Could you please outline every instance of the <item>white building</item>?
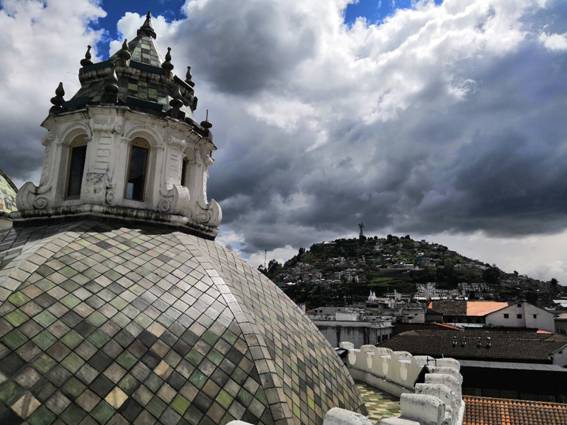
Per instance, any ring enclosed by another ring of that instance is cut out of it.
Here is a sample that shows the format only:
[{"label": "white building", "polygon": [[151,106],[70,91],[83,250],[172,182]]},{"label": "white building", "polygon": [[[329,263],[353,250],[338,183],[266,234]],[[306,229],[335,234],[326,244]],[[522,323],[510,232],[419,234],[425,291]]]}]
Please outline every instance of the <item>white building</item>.
[{"label": "white building", "polygon": [[556,331],[558,334],[567,335],[567,313],[560,313],[555,319],[555,325]]},{"label": "white building", "polygon": [[485,318],[486,326],[501,327],[507,327],[524,328],[545,330],[551,332],[555,332],[555,328],[554,315],[540,308],[526,302],[522,302],[513,304],[488,314]]}]

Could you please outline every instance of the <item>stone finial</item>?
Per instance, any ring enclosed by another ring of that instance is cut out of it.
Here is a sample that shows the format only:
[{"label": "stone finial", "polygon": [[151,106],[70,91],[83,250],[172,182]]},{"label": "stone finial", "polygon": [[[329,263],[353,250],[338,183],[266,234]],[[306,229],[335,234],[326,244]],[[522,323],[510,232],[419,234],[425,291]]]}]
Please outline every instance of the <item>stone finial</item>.
[{"label": "stone finial", "polygon": [[169,76],[174,68],[173,64],[171,62],[171,49],[172,48],[168,47],[164,62],[163,62],[161,66],[165,73],[165,74]]},{"label": "stone finial", "polygon": [[55,91],[55,96],[50,99],[50,103],[51,102],[53,106],[50,108],[50,112],[54,112],[54,113],[62,111],[65,103],[64,97],[65,93],[62,82],[60,82]]},{"label": "stone finial", "polygon": [[183,119],[185,115],[181,108],[184,104],[182,99],[182,95],[180,89],[177,85],[172,94],[172,98],[169,104],[171,108],[168,113],[168,114],[174,118]]},{"label": "stone finial", "polygon": [[130,51],[128,47],[127,39],[125,39],[120,50],[119,50],[117,54],[120,60],[121,65],[126,66],[128,66],[131,55]]},{"label": "stone finial", "polygon": [[105,83],[102,99],[103,103],[117,103],[118,99],[119,86],[118,85],[118,78],[116,72],[115,66],[113,64],[111,72],[106,84]]},{"label": "stone finial", "polygon": [[196,84],[192,81],[191,66],[187,66],[186,78],[185,81],[189,86],[194,87],[195,85]]},{"label": "stone finial", "polygon": [[151,37],[155,39],[157,36],[151,24],[151,14],[149,10],[146,15],[146,18],[142,26],[138,29],[137,34],[139,36],[147,36]]},{"label": "stone finial", "polygon": [[208,119],[209,113],[208,108],[206,111],[206,116],[205,120],[200,123],[201,127],[203,127],[205,130],[205,136],[208,136],[210,132],[210,130],[213,126],[211,122],[210,123]]},{"label": "stone finial", "polygon": [[80,62],[81,66],[84,67],[92,65],[93,63],[91,60],[92,57],[90,52],[91,48],[91,45],[88,45],[87,48],[85,55],[85,56]]}]

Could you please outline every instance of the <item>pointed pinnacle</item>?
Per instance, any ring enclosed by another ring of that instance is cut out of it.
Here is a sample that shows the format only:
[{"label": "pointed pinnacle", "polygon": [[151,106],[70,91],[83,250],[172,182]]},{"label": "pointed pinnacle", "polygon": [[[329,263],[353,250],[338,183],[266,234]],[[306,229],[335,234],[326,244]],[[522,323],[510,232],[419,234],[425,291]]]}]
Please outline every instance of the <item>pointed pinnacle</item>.
[{"label": "pointed pinnacle", "polygon": [[81,66],[83,67],[87,66],[92,65],[91,57],[92,57],[90,52],[91,48],[91,47],[89,44],[87,47],[87,52],[86,50],[85,56],[80,62]]},{"label": "pointed pinnacle", "polygon": [[168,76],[170,74],[174,67],[174,66],[171,62],[171,56],[170,51],[171,53],[171,49],[170,47],[166,48],[168,49],[167,53],[165,57],[165,61],[163,62],[161,66],[162,68]]},{"label": "pointed pinnacle", "polygon": [[60,81],[59,84],[55,91],[55,94],[60,97],[62,97],[66,94],[65,93],[62,81],[61,83]]}]

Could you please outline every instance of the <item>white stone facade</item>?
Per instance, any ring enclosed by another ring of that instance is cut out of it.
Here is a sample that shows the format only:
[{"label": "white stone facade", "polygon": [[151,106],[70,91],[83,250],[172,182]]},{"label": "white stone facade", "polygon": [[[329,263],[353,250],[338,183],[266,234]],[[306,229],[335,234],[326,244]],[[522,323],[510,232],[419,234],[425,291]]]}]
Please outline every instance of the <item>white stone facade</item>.
[{"label": "white stone facade", "polygon": [[538,307],[526,302],[522,302],[509,305],[509,306],[486,315],[485,321],[486,326],[501,327],[509,327],[535,329],[540,329],[555,333],[555,328],[554,315]]},{"label": "white stone facade", "polygon": [[[462,377],[460,373],[460,365],[457,360],[449,358],[437,359],[427,356],[413,356],[407,352],[395,352],[389,349],[376,347],[371,345],[363,346],[358,350],[354,349],[351,343],[341,343],[341,348],[348,349],[348,367],[354,379],[364,382],[383,391],[400,397],[401,414],[399,418],[389,418],[382,420],[380,425],[462,425],[464,410],[464,403],[462,399]],[[424,371],[424,383],[416,383]]]},{"label": "white stone facade", "polygon": [[[20,190],[17,197],[18,213],[13,216],[15,221],[32,218],[66,216],[72,214],[100,214],[167,223],[178,226],[185,226],[203,234],[214,237],[222,217],[220,206],[216,201],[207,199],[207,184],[208,168],[213,162],[212,153],[216,148],[209,133],[205,136],[183,121],[135,111],[126,106],[90,106],[83,110],[48,116],[42,125],[49,131],[44,139],[45,154],[39,187],[28,181]],[[126,180],[131,147],[134,140],[143,140],[149,147],[143,202],[126,199]],[[78,143],[86,143],[86,157],[79,198],[67,199],[65,195],[68,182],[71,146]],[[187,165],[185,182],[181,181],[184,160]]]}]

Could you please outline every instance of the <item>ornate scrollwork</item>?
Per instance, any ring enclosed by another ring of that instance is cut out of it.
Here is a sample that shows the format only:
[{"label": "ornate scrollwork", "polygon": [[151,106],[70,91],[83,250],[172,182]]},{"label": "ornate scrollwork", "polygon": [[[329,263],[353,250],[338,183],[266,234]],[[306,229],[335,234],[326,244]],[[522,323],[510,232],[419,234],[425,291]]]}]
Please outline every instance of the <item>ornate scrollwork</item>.
[{"label": "ornate scrollwork", "polygon": [[87,173],[86,180],[86,189],[87,199],[90,199],[94,201],[102,201],[108,205],[112,205],[114,201],[114,186],[108,169],[105,173]]},{"label": "ornate scrollwork", "polygon": [[189,208],[190,198],[189,188],[179,185],[168,185],[164,188],[160,189],[160,199],[158,203],[159,212],[171,214],[182,214]]},{"label": "ornate scrollwork", "polygon": [[212,200],[205,206],[198,202],[196,205],[196,210],[193,214],[193,218],[197,223],[209,226],[215,227],[219,226],[222,219],[222,211],[220,205],[214,200]]},{"label": "ornate scrollwork", "polygon": [[52,191],[52,185],[44,186],[40,185],[39,187],[35,186],[32,182],[26,182],[18,192],[16,198],[16,205],[19,211],[35,210],[41,210],[49,208],[49,198],[47,195]]}]

